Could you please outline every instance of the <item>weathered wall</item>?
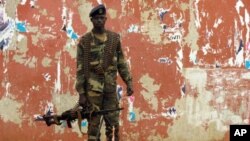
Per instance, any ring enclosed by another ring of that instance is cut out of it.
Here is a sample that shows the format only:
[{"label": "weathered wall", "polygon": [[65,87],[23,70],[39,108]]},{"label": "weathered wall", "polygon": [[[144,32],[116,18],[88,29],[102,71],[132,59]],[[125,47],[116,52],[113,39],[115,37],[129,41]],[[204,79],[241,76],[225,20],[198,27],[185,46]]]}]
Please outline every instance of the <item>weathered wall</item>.
[{"label": "weathered wall", "polygon": [[[0,0],[0,78],[1,82],[0,89],[0,141],[54,141],[85,140],[87,136],[82,136],[75,122],[72,129],[68,129],[65,125],[48,127],[43,123],[33,122],[33,115],[43,113],[49,106],[53,107],[55,112],[59,113],[72,107],[77,99],[77,94],[74,88],[76,64],[75,60],[77,39],[87,31],[91,30],[92,26],[89,20],[88,14],[92,7],[98,3],[104,3],[108,9],[108,15],[107,28],[121,34],[123,48],[134,78],[135,92],[134,96],[128,98],[123,95],[125,91],[119,90],[121,106],[126,108],[121,115],[121,140],[126,141],[218,141],[229,140],[229,124],[249,124],[250,110],[250,71],[250,42],[249,38],[250,30],[250,0],[244,0],[114,0],[5,0]],[[119,88],[126,88],[119,77]],[[82,121],[82,128],[86,132],[86,121]]]}]

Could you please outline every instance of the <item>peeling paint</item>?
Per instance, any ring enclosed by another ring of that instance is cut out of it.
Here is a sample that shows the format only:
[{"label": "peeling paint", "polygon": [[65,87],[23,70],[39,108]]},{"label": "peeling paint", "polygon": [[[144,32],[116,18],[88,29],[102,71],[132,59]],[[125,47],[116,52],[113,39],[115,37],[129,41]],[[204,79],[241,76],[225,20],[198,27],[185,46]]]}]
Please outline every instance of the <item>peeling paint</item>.
[{"label": "peeling paint", "polygon": [[48,57],[44,57],[42,61],[42,66],[45,67],[50,67],[51,65],[52,59]]},{"label": "peeling paint", "polygon": [[117,18],[117,10],[113,9],[108,9],[108,15],[110,15],[110,18],[113,19]]},{"label": "peeling paint", "polygon": [[218,27],[223,21],[221,17],[219,18],[215,21],[213,26],[214,28],[218,28]]},{"label": "peeling paint", "polygon": [[[162,42],[161,37],[162,29],[160,25],[160,21],[158,20],[156,12],[153,10],[143,11],[141,18],[141,21],[144,23],[142,29],[142,34],[148,35],[151,41],[156,44]],[[150,16],[150,20],[149,18]]]},{"label": "peeling paint", "polygon": [[[224,137],[224,133],[228,130],[229,126],[226,123],[230,122],[235,124],[244,122],[243,121],[240,116],[236,115],[228,109],[223,109],[220,111],[218,111],[208,104],[211,102],[213,95],[211,92],[205,89],[206,84],[207,80],[205,71],[197,69],[188,69],[184,71],[185,77],[190,84],[192,89],[197,89],[198,95],[197,97],[191,96],[193,95],[186,96],[181,99],[176,101],[175,105],[179,110],[180,117],[175,120],[173,125],[168,129],[168,133],[170,136],[166,139],[171,141],[186,140],[192,140],[197,141],[202,140],[206,141],[215,140],[220,140]],[[224,97],[220,96],[217,100],[219,103],[218,104],[224,100]],[[180,127],[183,132],[179,132]],[[192,124],[194,126],[188,126]],[[191,136],[195,134],[196,136]]]},{"label": "peeling paint", "polygon": [[193,10],[194,10],[192,6],[192,4],[194,0],[191,0],[189,4],[190,6],[190,19],[189,23],[188,32],[187,36],[185,37],[185,41],[189,46],[192,50],[198,50],[199,48],[198,44],[197,46],[197,41],[199,37],[199,35],[197,29],[194,25],[195,25],[195,16]]},{"label": "peeling paint", "polygon": [[159,84],[155,84],[154,79],[149,76],[149,74],[146,74],[142,76],[139,81],[140,81],[141,84],[144,89],[140,92],[145,100],[151,105],[152,105],[152,110],[155,110],[155,112],[158,108],[158,101],[155,95],[158,90],[159,90],[161,85]]},{"label": "peeling paint", "polygon": [[62,50],[68,52],[71,57],[72,58],[76,58],[76,48],[73,46],[76,46],[76,42],[74,40],[68,39],[64,47],[64,50]]},{"label": "peeling paint", "polygon": [[198,63],[197,62],[197,57],[196,59],[197,51],[191,51],[189,56],[190,60],[189,58],[190,62],[192,62],[194,64]]},{"label": "peeling paint", "polygon": [[16,9],[19,2],[19,0],[6,0],[6,4],[5,7],[8,18],[9,17],[13,19],[17,18],[16,17]]},{"label": "peeling paint", "polygon": [[57,66],[57,77],[55,81],[54,92],[55,93],[59,93],[61,90],[61,64],[60,63],[62,62],[58,61]]},{"label": "peeling paint", "polygon": [[91,3],[90,3],[85,0],[80,0],[79,4],[80,3],[81,4],[78,8],[78,12],[79,12],[82,24],[83,24],[87,27],[87,31],[90,31],[92,28],[92,24],[89,18],[89,15],[84,13],[89,13],[90,10],[91,12],[92,7],[93,7]]},{"label": "peeling paint", "polygon": [[9,97],[2,97],[0,100],[0,107],[4,107],[5,108],[0,108],[0,115],[1,119],[5,122],[11,122],[16,124],[20,127],[22,123],[22,114],[23,116],[21,109],[21,108],[23,105],[23,103],[20,103]]}]

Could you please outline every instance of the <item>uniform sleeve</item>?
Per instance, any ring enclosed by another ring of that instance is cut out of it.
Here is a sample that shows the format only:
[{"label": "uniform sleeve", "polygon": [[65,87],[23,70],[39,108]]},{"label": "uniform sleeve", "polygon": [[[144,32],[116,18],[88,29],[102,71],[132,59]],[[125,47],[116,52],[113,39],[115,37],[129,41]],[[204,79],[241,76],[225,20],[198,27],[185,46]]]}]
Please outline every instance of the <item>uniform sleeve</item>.
[{"label": "uniform sleeve", "polygon": [[84,89],[85,78],[84,77],[83,62],[83,46],[82,39],[78,42],[77,49],[76,60],[77,64],[76,77],[76,83],[75,87],[78,93],[80,94],[84,94],[85,90]]},{"label": "uniform sleeve", "polygon": [[121,46],[121,42],[119,41],[117,49],[117,62],[118,60],[117,64],[118,62],[117,66],[118,64],[117,68],[118,66],[118,71],[122,79],[127,85],[128,87],[132,87],[132,77],[128,67],[128,65],[125,59]]}]

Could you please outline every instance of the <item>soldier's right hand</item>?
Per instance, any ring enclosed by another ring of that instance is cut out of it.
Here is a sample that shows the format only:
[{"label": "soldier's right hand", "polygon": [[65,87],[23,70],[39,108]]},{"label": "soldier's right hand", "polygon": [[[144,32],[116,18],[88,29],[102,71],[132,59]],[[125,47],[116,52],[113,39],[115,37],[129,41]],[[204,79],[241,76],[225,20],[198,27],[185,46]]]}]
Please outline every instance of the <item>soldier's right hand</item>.
[{"label": "soldier's right hand", "polygon": [[84,105],[85,105],[87,100],[85,94],[79,94],[79,105],[83,106]]}]

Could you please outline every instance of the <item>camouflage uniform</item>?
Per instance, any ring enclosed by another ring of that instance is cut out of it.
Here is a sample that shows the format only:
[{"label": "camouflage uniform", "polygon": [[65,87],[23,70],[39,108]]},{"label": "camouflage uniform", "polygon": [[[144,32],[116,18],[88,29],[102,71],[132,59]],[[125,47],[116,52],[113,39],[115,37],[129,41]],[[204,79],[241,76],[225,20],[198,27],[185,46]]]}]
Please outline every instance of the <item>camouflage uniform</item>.
[{"label": "camouflage uniform", "polygon": [[[113,109],[118,107],[119,105],[116,92],[116,88],[117,82],[116,83],[117,75],[118,71],[121,77],[128,87],[131,86],[132,88],[132,80],[121,46],[119,35],[113,32],[106,30],[107,39],[108,40],[104,42],[95,37],[92,32],[87,33],[83,36],[81,38],[77,47],[77,75],[76,88],[79,94],[86,94],[87,98],[94,105],[95,110],[106,109]],[[119,140],[119,134],[118,136],[119,126],[119,112],[115,112],[105,115],[104,119],[106,127],[106,135],[108,140],[112,140],[113,132],[113,127],[115,127],[115,140]],[[100,116],[96,116],[89,120],[88,131],[89,140],[93,139],[94,141],[96,138],[96,134],[98,130],[100,122]]]}]

